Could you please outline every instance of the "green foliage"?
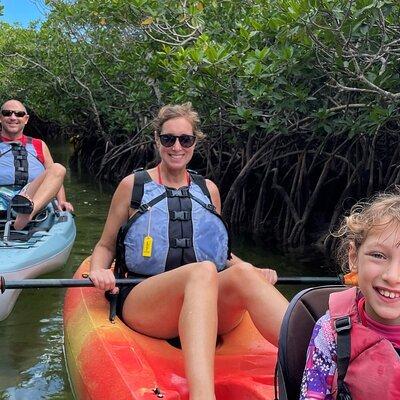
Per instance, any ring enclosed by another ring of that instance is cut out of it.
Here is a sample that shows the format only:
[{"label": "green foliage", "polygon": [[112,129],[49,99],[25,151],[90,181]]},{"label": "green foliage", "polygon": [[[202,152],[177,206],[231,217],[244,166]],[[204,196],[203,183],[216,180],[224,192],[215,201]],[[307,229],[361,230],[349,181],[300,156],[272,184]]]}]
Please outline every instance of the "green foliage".
[{"label": "green foliage", "polygon": [[253,134],[260,130],[271,132],[285,130],[298,121],[313,115],[318,126],[325,109],[330,128],[325,131],[335,131],[335,121],[341,117],[328,111],[336,106],[352,103],[368,104],[363,117],[375,124],[385,123],[391,115],[371,111],[375,107],[384,107],[397,103],[399,90],[398,49],[393,43],[398,36],[399,6],[395,1],[362,0],[350,2],[342,0],[308,1],[273,0],[241,1],[197,1],[111,0],[101,2],[89,0],[48,0],[47,5],[51,11],[48,19],[39,30],[17,28],[4,25],[0,36],[1,68],[8,73],[2,79],[2,97],[18,96],[28,100],[37,113],[45,118],[48,113],[62,124],[84,128],[88,124],[103,136],[109,138],[141,131],[150,110],[162,103],[192,100],[210,125],[217,123],[215,116],[223,114],[237,129]]},{"label": "green foliage", "polygon": [[[81,144],[80,154],[90,151],[94,143],[105,147],[91,155],[90,161],[95,171],[109,176],[107,166],[120,162],[120,175],[127,173],[133,164],[124,161],[133,154],[123,150],[122,144],[147,154],[141,144],[152,133],[148,127],[149,120],[159,106],[166,103],[192,101],[200,113],[211,150],[201,149],[201,156],[211,166],[217,158],[218,168],[207,168],[217,181],[225,179],[227,165],[233,169],[232,176],[237,176],[254,154],[275,136],[284,135],[293,146],[287,153],[311,146],[308,137],[319,140],[317,147],[339,134],[350,138],[394,131],[398,125],[400,92],[399,65],[400,3],[394,0],[189,0],[184,2],[176,0],[46,0],[51,11],[46,22],[38,29],[23,29],[2,24],[0,34],[0,96],[4,99],[12,97],[20,98],[42,118],[50,118],[71,130]],[[253,169],[266,167],[261,155],[258,163],[250,164]],[[148,158],[139,155],[135,162],[141,163]]]}]

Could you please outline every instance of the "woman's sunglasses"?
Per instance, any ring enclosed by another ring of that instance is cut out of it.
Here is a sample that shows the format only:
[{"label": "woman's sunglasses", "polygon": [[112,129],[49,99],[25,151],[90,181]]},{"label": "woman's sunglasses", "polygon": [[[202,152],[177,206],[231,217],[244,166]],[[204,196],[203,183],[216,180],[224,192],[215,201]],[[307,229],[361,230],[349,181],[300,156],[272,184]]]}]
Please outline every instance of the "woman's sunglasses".
[{"label": "woman's sunglasses", "polygon": [[160,134],[159,137],[160,143],[165,147],[171,147],[175,144],[177,139],[178,139],[181,146],[185,148],[189,148],[193,146],[196,140],[196,138],[194,135],[184,134],[177,136],[170,134]]},{"label": "woman's sunglasses", "polygon": [[6,117],[10,117],[13,113],[16,117],[21,118],[28,114],[24,111],[19,111],[9,110],[3,109],[2,111],[1,109],[1,114]]}]

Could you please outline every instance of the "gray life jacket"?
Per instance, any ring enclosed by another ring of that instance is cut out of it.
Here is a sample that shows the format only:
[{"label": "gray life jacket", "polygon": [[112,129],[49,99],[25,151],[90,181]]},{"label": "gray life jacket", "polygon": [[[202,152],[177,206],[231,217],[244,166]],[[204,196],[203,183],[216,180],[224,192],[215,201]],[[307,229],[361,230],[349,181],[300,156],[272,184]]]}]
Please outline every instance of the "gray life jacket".
[{"label": "gray life jacket", "polygon": [[[190,171],[191,184],[176,190],[154,182],[146,171],[136,171],[134,175],[134,184],[132,192],[131,208],[138,210],[120,230],[117,239],[116,274],[122,277],[126,272],[130,276],[151,276],[197,261],[213,261],[219,271],[224,269],[227,261],[230,257],[230,242],[227,228],[211,201],[210,195],[202,176]],[[152,241],[149,249],[148,239]]]}]

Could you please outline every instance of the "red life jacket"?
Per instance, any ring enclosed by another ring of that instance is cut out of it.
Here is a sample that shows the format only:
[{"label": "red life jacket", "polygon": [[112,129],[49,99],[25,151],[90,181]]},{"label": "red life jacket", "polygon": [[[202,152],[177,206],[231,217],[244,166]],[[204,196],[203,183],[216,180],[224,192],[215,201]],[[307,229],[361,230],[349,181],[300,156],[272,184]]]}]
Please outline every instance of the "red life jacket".
[{"label": "red life jacket", "polygon": [[[28,144],[32,144],[36,152],[36,156],[41,163],[44,164],[45,160],[44,161],[43,146],[43,142],[41,139],[35,138],[29,137],[31,136],[22,135],[22,137],[18,140],[25,146]],[[13,140],[6,138],[0,135],[0,141],[3,142],[9,142],[13,141]]]},{"label": "red life jacket", "polygon": [[0,135],[0,186],[7,186],[11,185],[21,187],[32,181],[37,177],[45,170],[44,163],[43,142],[39,139],[32,138],[24,135],[16,141],[7,138]]},{"label": "red life jacket", "polygon": [[[350,335],[351,343],[350,360],[344,381],[351,393],[352,400],[396,400],[400,399],[400,358],[390,341],[374,331],[362,325],[360,317],[357,309],[357,288],[355,287],[344,291],[331,294],[329,301],[329,311],[331,316],[332,324],[336,320],[343,317],[349,316],[351,323]],[[337,372],[334,384],[334,399],[337,395]]]}]

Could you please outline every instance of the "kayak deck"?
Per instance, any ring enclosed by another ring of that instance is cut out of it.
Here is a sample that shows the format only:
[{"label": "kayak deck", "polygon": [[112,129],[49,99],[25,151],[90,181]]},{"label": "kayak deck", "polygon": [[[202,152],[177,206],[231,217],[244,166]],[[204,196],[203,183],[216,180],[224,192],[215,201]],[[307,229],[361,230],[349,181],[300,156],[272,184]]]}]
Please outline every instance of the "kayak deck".
[{"label": "kayak deck", "polygon": [[[49,205],[46,210],[46,218],[41,222],[21,231],[11,231],[6,241],[5,238],[5,228],[4,221],[0,221],[0,275],[7,280],[16,280],[34,278],[42,274],[53,271],[65,264],[71,251],[76,235],[76,229],[73,217],[69,212],[55,212],[53,206]],[[20,289],[8,289],[1,295],[0,302],[0,322],[10,314],[19,295]]]},{"label": "kayak deck", "polygon": [[[171,345],[168,341],[152,338],[133,331],[117,318],[114,324],[108,321],[109,306],[103,291],[92,288],[72,288],[67,291],[64,304],[64,331],[66,360],[72,386],[77,399],[154,399],[158,398],[173,399],[188,399],[188,393],[181,350]],[[247,313],[240,325],[231,332],[222,336],[216,350],[215,365],[215,385],[217,400],[274,399],[274,373],[276,361],[276,348],[262,337],[252,323]],[[76,273],[76,279],[89,270],[90,259],[86,259]]]}]

